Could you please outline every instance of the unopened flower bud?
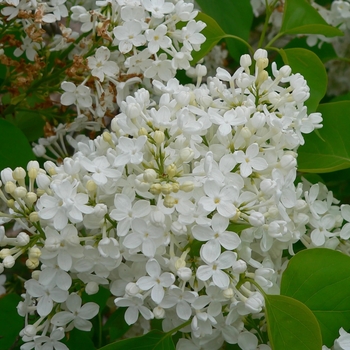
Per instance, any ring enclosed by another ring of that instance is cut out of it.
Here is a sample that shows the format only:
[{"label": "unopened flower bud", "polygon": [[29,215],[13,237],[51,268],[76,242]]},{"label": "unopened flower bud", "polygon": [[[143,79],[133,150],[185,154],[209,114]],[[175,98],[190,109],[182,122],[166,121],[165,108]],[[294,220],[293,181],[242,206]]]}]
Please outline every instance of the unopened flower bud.
[{"label": "unopened flower bud", "polygon": [[146,169],[143,174],[143,179],[144,181],[152,184],[157,178],[157,174],[155,170],[153,169]]},{"label": "unopened flower bud", "polygon": [[35,336],[37,332],[37,328],[35,326],[31,325],[27,325],[23,330],[23,335],[24,335],[31,338]]},{"label": "unopened flower bud", "polygon": [[247,127],[243,127],[241,130],[240,135],[245,139],[249,139],[252,135],[252,134],[249,128]]},{"label": "unopened flower bud", "polygon": [[280,68],[279,72],[283,78],[289,77],[291,75],[292,71],[290,66],[286,65],[285,65]]},{"label": "unopened flower bud", "polygon": [[154,308],[153,311],[154,316],[156,319],[160,319],[164,318],[165,314],[165,310],[162,307],[158,306]]},{"label": "unopened flower bud", "polygon": [[48,161],[44,163],[44,167],[48,174],[52,176],[53,175],[57,174],[56,169],[56,165],[52,161]]},{"label": "unopened flower bud", "polygon": [[148,131],[143,127],[139,129],[138,134],[140,136],[146,136],[148,135]]},{"label": "unopened flower bud", "polygon": [[89,281],[85,287],[85,291],[88,295],[92,295],[96,294],[99,290],[99,286],[96,282],[92,281],[90,281],[90,283]]},{"label": "unopened flower bud", "polygon": [[186,282],[190,280],[192,276],[192,270],[190,268],[186,267],[182,267],[177,270],[177,274],[181,280],[185,281]]},{"label": "unopened flower bud", "polygon": [[179,191],[180,187],[179,183],[175,182],[173,183],[172,184],[172,191],[173,193],[177,193]]},{"label": "unopened flower bud", "polygon": [[263,214],[259,212],[252,212],[249,217],[249,222],[251,225],[256,227],[261,226],[265,223],[265,218]]},{"label": "unopened flower bud", "polygon": [[112,136],[109,132],[105,131],[102,135],[103,140],[107,143],[113,147],[115,146],[113,142]]},{"label": "unopened flower bud", "polygon": [[26,202],[28,205],[32,205],[37,201],[37,197],[36,193],[32,192],[27,192],[26,196],[25,197]]},{"label": "unopened flower bud", "polygon": [[227,299],[232,299],[234,296],[234,292],[232,288],[228,288],[223,291],[223,296]]},{"label": "unopened flower bud", "polygon": [[264,49],[258,49],[254,54],[254,60],[258,60],[260,58],[267,58],[267,51]]},{"label": "unopened flower bud", "polygon": [[27,259],[26,262],[26,266],[30,269],[32,270],[33,269],[37,268],[39,265],[39,259]]},{"label": "unopened flower bud", "polygon": [[17,235],[16,240],[19,246],[23,246],[27,245],[30,241],[30,238],[28,234],[22,231],[23,232],[21,232]]},{"label": "unopened flower bud", "polygon": [[177,172],[177,168],[175,164],[169,164],[171,165],[167,166],[166,172],[169,177],[169,178],[173,178],[176,174]]},{"label": "unopened flower bud", "polygon": [[6,256],[3,260],[3,264],[5,268],[12,268],[14,266],[15,262],[15,260],[13,256],[11,255]]},{"label": "unopened flower bud", "polygon": [[12,194],[15,190],[17,187],[14,182],[10,181],[7,181],[5,185],[5,191],[10,194]]},{"label": "unopened flower bud", "polygon": [[16,167],[12,173],[12,177],[17,181],[22,180],[26,177],[26,171],[21,167],[17,167],[17,169]]},{"label": "unopened flower bud", "polygon": [[90,192],[94,193],[97,189],[97,186],[95,182],[91,179],[87,181],[86,185],[86,189]]},{"label": "unopened flower bud", "polygon": [[250,55],[246,54],[245,54],[241,56],[240,61],[240,66],[244,68],[245,69],[251,66],[252,62]]},{"label": "unopened flower bud", "polygon": [[170,195],[166,195],[164,198],[164,206],[168,208],[173,208],[176,203],[176,202],[175,198]]},{"label": "unopened flower bud", "polygon": [[23,198],[25,197],[27,193],[27,189],[24,187],[20,186],[16,188],[15,189],[13,193],[13,195],[19,198]]},{"label": "unopened flower bud", "polygon": [[163,131],[158,130],[154,132],[153,138],[157,145],[159,145],[163,143],[165,139],[165,136]]},{"label": "unopened flower bud", "polygon": [[36,271],[32,271],[31,277],[33,278],[31,279],[34,279],[38,281],[40,276],[41,272],[40,270],[34,270]]},{"label": "unopened flower bud", "polygon": [[259,86],[265,81],[268,79],[268,75],[267,71],[263,70],[258,74],[258,76],[256,81],[256,85]]},{"label": "unopened flower bud", "polygon": [[297,166],[297,162],[295,158],[290,154],[286,154],[284,155],[283,155],[280,161],[280,165],[282,169],[287,170],[291,169]]},{"label": "unopened flower bud", "polygon": [[15,205],[15,201],[13,199],[9,199],[9,201],[8,199],[6,203],[7,207],[8,207],[14,210],[16,209]]},{"label": "unopened flower bud", "polygon": [[28,175],[30,179],[35,179],[37,177],[39,170],[40,167],[38,162],[36,161],[29,161],[27,167]]},{"label": "unopened flower bud", "polygon": [[28,254],[29,259],[34,259],[32,260],[38,259],[41,255],[41,250],[36,246],[34,246],[30,248]]},{"label": "unopened flower bud", "polygon": [[0,259],[4,259],[8,256],[12,254],[11,253],[10,249],[6,248],[4,248],[0,250]]},{"label": "unopened flower bud", "polygon": [[247,265],[245,261],[241,259],[240,259],[233,263],[232,269],[235,274],[240,274],[246,271],[247,267]]},{"label": "unopened flower bud", "polygon": [[269,62],[267,58],[258,58],[256,62],[256,66],[257,66],[259,70],[263,71],[268,65],[268,61]]},{"label": "unopened flower bud", "polygon": [[162,185],[158,183],[154,184],[152,184],[150,188],[150,192],[154,195],[159,195],[161,193],[162,189]]},{"label": "unopened flower bud", "polygon": [[165,217],[164,213],[159,210],[153,210],[155,211],[151,211],[150,216],[150,220],[152,224],[159,227],[159,226],[163,226],[165,222]]},{"label": "unopened flower bud", "polygon": [[177,270],[181,268],[186,267],[186,261],[184,259],[178,258],[175,263],[175,266],[176,270]]},{"label": "unopened flower bud", "polygon": [[29,220],[32,222],[36,222],[40,221],[40,218],[37,212],[31,212],[29,215]]},{"label": "unopened flower bud", "polygon": [[194,188],[194,183],[191,181],[186,181],[180,185],[180,190],[184,191],[185,192],[191,192]]},{"label": "unopened flower bud", "polygon": [[138,292],[139,294],[141,290],[137,285],[137,284],[133,282],[130,282],[126,285],[125,290],[125,291],[128,295],[133,296],[138,294]]},{"label": "unopened flower bud", "polygon": [[186,234],[187,230],[186,225],[181,224],[179,221],[174,221],[171,225],[171,230],[173,234],[178,235]]},{"label": "unopened flower bud", "polygon": [[184,147],[180,152],[180,156],[181,160],[185,163],[188,163],[193,160],[194,156],[194,151],[189,147]]},{"label": "unopened flower bud", "polygon": [[169,195],[172,191],[172,184],[170,183],[164,183],[166,184],[162,184],[162,193],[165,195]]},{"label": "unopened flower bud", "polygon": [[199,64],[197,64],[195,68],[196,70],[196,74],[198,77],[202,77],[206,75],[207,74],[207,70],[206,66]]}]

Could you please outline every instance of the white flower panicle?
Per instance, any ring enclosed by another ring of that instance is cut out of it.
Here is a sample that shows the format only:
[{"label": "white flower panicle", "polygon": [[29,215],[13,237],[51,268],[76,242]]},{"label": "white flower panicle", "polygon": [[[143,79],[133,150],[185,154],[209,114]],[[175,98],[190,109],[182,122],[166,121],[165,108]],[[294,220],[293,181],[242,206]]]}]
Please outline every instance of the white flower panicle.
[{"label": "white flower panicle", "polygon": [[[61,166],[48,161],[42,170],[37,162],[31,162],[26,169],[4,169],[1,173],[2,186],[0,196],[9,209],[0,215],[3,224],[13,221],[22,233],[15,238],[6,237],[3,228],[0,233],[2,268],[10,268],[19,256],[26,254],[28,268],[33,269],[32,278],[25,283],[26,293],[17,310],[27,321],[21,335],[24,342],[23,350],[46,344],[59,344],[63,333],[74,328],[86,331],[91,329],[90,319],[98,313],[98,306],[93,303],[82,304],[81,293],[94,294],[101,288],[108,288],[115,297],[115,306],[127,308],[125,319],[128,324],[134,324],[139,319],[163,318],[163,330],[168,331],[184,323],[183,332],[190,336],[178,342],[178,350],[187,343],[219,349],[224,341],[233,344],[256,344],[255,335],[250,339],[244,327],[246,314],[261,315],[264,309],[264,300],[256,285],[266,291],[278,292],[280,276],[286,259],[282,254],[286,248],[293,255],[293,244],[300,241],[308,247],[324,246],[349,251],[349,244],[343,240],[350,236],[348,225],[350,218],[349,206],[336,206],[337,202],[324,186],[306,183],[295,186],[297,148],[304,143],[303,135],[321,127],[322,118],[319,113],[308,114],[304,103],[309,95],[309,89],[302,75],[292,73],[288,65],[279,69],[273,64],[273,76],[267,73],[268,60],[266,51],[260,49],[254,55],[255,69],[251,69],[252,57],[243,55],[240,67],[233,75],[220,68],[205,84],[183,85],[174,77],[165,82],[153,80],[157,98],[151,99],[149,92],[142,88],[120,103],[121,112],[112,120],[111,129],[93,140],[81,136],[71,142],[75,149],[74,156],[65,158]],[[201,26],[192,20],[192,7],[181,2],[144,1],[121,6],[119,0],[114,6],[122,7],[119,15],[125,21],[114,34],[115,43],[126,53],[150,40],[152,54],[156,55],[157,46],[170,55],[177,45],[189,50],[202,42],[199,33]],[[102,47],[88,61],[92,74],[102,83],[114,76],[119,68],[110,59],[108,48]],[[61,99],[89,109],[85,93],[68,82],[62,85],[66,92]],[[174,18],[189,19],[188,27],[182,30],[172,29],[170,37],[178,43],[173,46],[165,37],[165,26],[171,24],[170,12]],[[32,313],[40,315],[36,322],[30,323]],[[145,10],[152,16],[149,22],[144,21]],[[127,33],[133,33],[134,39],[129,41]]]}]

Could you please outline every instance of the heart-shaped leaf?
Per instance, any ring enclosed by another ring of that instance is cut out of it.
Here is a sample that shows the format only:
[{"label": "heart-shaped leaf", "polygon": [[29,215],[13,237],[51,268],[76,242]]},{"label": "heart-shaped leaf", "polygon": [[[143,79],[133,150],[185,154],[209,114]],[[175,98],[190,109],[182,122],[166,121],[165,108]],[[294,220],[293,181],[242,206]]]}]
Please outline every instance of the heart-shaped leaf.
[{"label": "heart-shaped leaf", "polygon": [[334,340],[339,337],[339,328],[350,329],[350,257],[340,252],[318,247],[317,249],[309,249],[298,252],[290,261],[282,276],[281,289],[281,294],[294,298],[305,304],[313,313],[316,317],[319,323],[324,344],[329,347],[333,344]]},{"label": "heart-shaped leaf", "polygon": [[306,144],[298,149],[298,167],[300,172],[322,173],[331,172],[348,168],[350,167],[350,125],[349,121],[350,111],[350,101],[339,101],[320,105],[318,111],[322,113],[323,121],[323,128],[317,130],[318,134],[314,132],[303,136]]},{"label": "heart-shaped leaf", "polygon": [[269,340],[273,350],[320,350],[322,346],[322,339],[320,329],[317,320],[311,311],[302,303],[292,298],[281,295],[267,295],[265,298],[265,305],[268,328]]}]

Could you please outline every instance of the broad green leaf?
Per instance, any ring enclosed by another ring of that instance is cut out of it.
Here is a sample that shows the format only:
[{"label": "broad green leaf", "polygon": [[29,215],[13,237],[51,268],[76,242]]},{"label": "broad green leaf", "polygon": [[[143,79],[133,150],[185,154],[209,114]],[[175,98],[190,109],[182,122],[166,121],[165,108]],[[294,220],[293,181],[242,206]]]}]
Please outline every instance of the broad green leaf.
[{"label": "broad green leaf", "polygon": [[347,331],[350,327],[350,257],[340,252],[324,248],[304,250],[296,254],[290,261],[282,276],[281,289],[281,294],[294,298],[305,304],[311,310],[318,320],[321,330],[324,344],[329,347],[333,344],[334,340],[339,336],[339,330],[342,326]]},{"label": "broad green leaf", "polygon": [[[241,0],[237,1],[231,0],[220,0],[220,4],[218,6],[218,2],[211,0],[197,0],[196,3],[198,3],[202,10],[216,20],[225,33],[237,36],[246,41],[249,39],[251,25],[253,20],[253,11],[249,0]],[[230,39],[226,39],[228,49],[232,57],[239,61],[240,56],[248,52],[247,47],[242,43],[236,40]]]},{"label": "broad green leaf", "polygon": [[326,93],[327,83],[327,72],[322,62],[316,54],[309,50],[301,48],[291,48],[289,49],[281,50],[284,63],[290,65],[293,73],[299,73],[304,76],[310,89],[310,98],[304,103],[308,108],[308,113],[313,112],[318,108],[319,103]]},{"label": "broad green leaf", "polygon": [[77,330],[79,329],[73,329],[73,330],[69,332],[66,336],[67,339],[64,342],[70,350],[71,349],[96,350],[96,348],[93,343],[90,337],[88,332]]},{"label": "broad green leaf", "polygon": [[347,93],[342,95],[340,95],[332,99],[331,102],[344,101],[350,100],[350,92]]},{"label": "broad green leaf", "polygon": [[19,333],[24,326],[24,318],[18,315],[16,307],[21,299],[17,294],[8,294],[1,298],[0,299],[0,314],[3,318],[1,322],[0,333],[0,349],[11,349],[13,344],[15,343]]},{"label": "broad green leaf", "polygon": [[317,111],[322,113],[323,121],[323,128],[317,130],[320,136],[313,132],[304,136],[305,141],[305,145],[298,149],[298,167],[299,171],[303,172],[322,173],[345,169],[350,167],[350,125],[349,121],[350,115],[350,101],[339,101],[320,105]]},{"label": "broad green leaf", "polygon": [[269,338],[270,343],[273,350],[320,350],[322,346],[322,339],[318,323],[312,312],[302,303],[292,298],[281,295],[265,295],[265,307]]},{"label": "broad green leaf", "polygon": [[108,332],[110,342],[114,342],[120,338],[130,329],[131,325],[128,325],[125,321],[124,317],[126,309],[127,308],[118,308],[108,319],[106,323],[104,324],[103,329],[106,332]]},{"label": "broad green leaf", "polygon": [[293,39],[284,47],[285,49],[294,48],[303,48],[311,51],[317,55],[324,64],[330,60],[338,58],[333,46],[331,43],[323,42],[321,46],[317,45],[315,45],[311,47],[307,44],[307,37],[303,36],[304,37],[297,37]]},{"label": "broad green leaf", "polygon": [[195,19],[198,21],[200,20],[206,23],[206,27],[200,32],[206,37],[206,41],[201,45],[200,51],[192,51],[192,55],[193,59],[191,62],[192,65],[196,64],[198,61],[208,54],[211,50],[221,39],[225,38],[226,34],[225,33],[214,19],[202,12],[199,12]]},{"label": "broad green leaf", "polygon": [[41,118],[40,114],[34,111],[22,112],[23,111],[16,113],[16,118],[15,122],[17,127],[24,133],[28,141],[35,141],[41,137],[43,137],[44,133],[43,129],[46,122]]},{"label": "broad green leaf", "polygon": [[159,331],[152,331],[141,337],[136,337],[119,341],[100,348],[100,350],[160,350],[175,350],[175,347],[171,337],[168,333],[164,333]]},{"label": "broad green leaf", "polygon": [[338,29],[327,24],[327,23],[318,12],[307,0],[286,0],[284,6],[284,11],[281,30],[280,32],[286,34],[319,34],[330,37],[343,35],[343,32]]},{"label": "broad green leaf", "polygon": [[35,158],[29,143],[22,131],[11,123],[3,119],[0,119],[0,168],[1,170],[7,167],[15,168],[21,166],[25,168],[27,167],[27,164],[30,160],[34,160]]}]

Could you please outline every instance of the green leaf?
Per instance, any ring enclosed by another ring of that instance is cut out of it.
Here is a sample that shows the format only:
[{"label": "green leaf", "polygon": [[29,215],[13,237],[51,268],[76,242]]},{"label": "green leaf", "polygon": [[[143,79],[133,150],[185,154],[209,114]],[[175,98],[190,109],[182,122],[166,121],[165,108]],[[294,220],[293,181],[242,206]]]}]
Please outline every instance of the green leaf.
[{"label": "green leaf", "polygon": [[315,45],[311,47],[307,44],[307,37],[303,36],[304,37],[297,37],[293,39],[284,47],[285,49],[290,48],[303,48],[311,51],[317,55],[324,64],[330,60],[338,58],[333,46],[331,43],[323,42],[321,46],[317,45]]},{"label": "green leaf", "polygon": [[265,295],[265,306],[268,329],[269,339],[271,346],[273,350],[320,350],[322,347],[322,339],[319,326],[317,320],[311,311],[302,303],[292,298],[281,295]]},{"label": "green leaf", "polygon": [[17,113],[16,114],[16,118],[15,122],[17,127],[24,133],[28,141],[35,141],[39,138],[44,136],[44,130],[45,121],[41,117],[39,113],[30,111],[26,112],[22,111]]},{"label": "green leaf", "polygon": [[329,347],[333,344],[334,340],[339,337],[339,330],[342,326],[347,331],[350,327],[350,257],[340,252],[324,248],[304,250],[296,254],[290,261],[282,276],[281,289],[281,294],[294,298],[305,304],[313,313],[316,317],[320,326],[324,344]]},{"label": "green leaf", "polygon": [[[234,35],[239,37],[248,42],[249,38],[251,25],[253,21],[253,11],[249,0],[242,0],[238,1],[228,0],[220,0],[220,4],[218,7],[218,2],[211,0],[198,0],[196,1],[203,11],[211,16],[216,21],[226,34]],[[248,53],[247,46],[240,42],[233,39],[226,39],[228,49],[232,57],[239,61],[240,56],[243,54]]]},{"label": "green leaf", "polygon": [[206,37],[206,41],[201,45],[200,51],[192,51],[192,55],[193,59],[191,62],[192,65],[194,65],[201,59],[208,54],[215,45],[226,36],[225,32],[221,28],[215,20],[211,17],[200,11],[196,17],[197,21],[201,20],[208,25],[200,32]]},{"label": "green leaf", "polygon": [[127,339],[116,342],[100,348],[100,350],[126,350],[124,349],[131,350],[175,350],[175,347],[171,337],[168,333],[164,333],[159,331],[152,331],[143,336]]},{"label": "green leaf", "polygon": [[320,136],[313,132],[304,136],[305,141],[305,145],[298,149],[298,167],[299,171],[303,172],[322,173],[345,169],[350,167],[350,125],[349,121],[350,111],[350,101],[339,101],[320,105],[318,111],[322,113],[323,121],[323,128],[317,130]]},{"label": "green leaf", "polygon": [[316,54],[309,50],[301,48],[292,48],[288,49],[282,50],[281,55],[284,59],[284,63],[290,65],[293,73],[299,73],[304,76],[310,89],[310,98],[304,103],[308,108],[309,113],[313,112],[318,108],[319,103],[326,93],[327,85],[327,72],[322,62]]},{"label": "green leaf", "polygon": [[319,34],[330,37],[339,36],[343,35],[343,32],[340,30],[327,24],[327,23],[318,12],[308,1],[304,0],[286,0],[285,3],[283,18],[282,22],[281,33],[288,34]]},{"label": "green leaf", "polygon": [[0,349],[10,349],[13,344],[15,343],[19,333],[24,326],[24,318],[18,315],[16,307],[21,299],[19,295],[13,294],[8,294],[1,298],[0,299],[0,313],[3,317],[3,321],[1,322],[0,333]]},{"label": "green leaf", "polygon": [[90,350],[94,350],[96,349],[90,337],[88,332],[77,330],[79,329],[73,329],[72,331],[68,333],[67,338],[68,339],[63,342],[66,344],[69,349],[79,349]]},{"label": "green leaf", "polygon": [[103,329],[106,333],[107,331],[109,335],[109,341],[112,342],[116,341],[120,338],[130,329],[131,325],[128,325],[125,321],[124,316],[127,309],[125,308],[118,308],[108,319],[106,323],[104,324]]},{"label": "green leaf", "polygon": [[27,139],[21,130],[6,120],[0,119],[0,169],[3,169],[7,167],[15,168],[21,166],[26,168],[29,161],[35,159],[35,155],[34,155]]}]

